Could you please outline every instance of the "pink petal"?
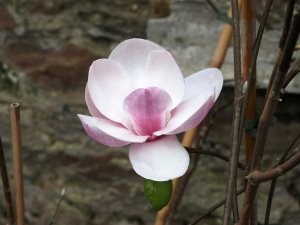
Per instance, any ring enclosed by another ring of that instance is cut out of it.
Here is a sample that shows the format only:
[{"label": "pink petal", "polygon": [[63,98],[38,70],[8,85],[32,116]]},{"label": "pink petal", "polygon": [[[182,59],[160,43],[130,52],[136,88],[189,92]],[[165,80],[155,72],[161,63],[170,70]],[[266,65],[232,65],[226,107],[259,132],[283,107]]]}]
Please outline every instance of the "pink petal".
[{"label": "pink petal", "polygon": [[133,142],[140,143],[145,142],[149,136],[139,136],[134,134],[119,124],[104,118],[98,118],[82,115],[78,115],[80,119],[85,130],[90,137],[96,141],[102,144],[113,147],[118,147],[126,145]]},{"label": "pink petal", "polygon": [[90,113],[93,117],[103,117],[103,116],[95,106],[90,96],[87,85],[86,84],[85,93],[85,101],[87,105],[88,109]]},{"label": "pink petal", "polygon": [[202,70],[185,78],[185,90],[184,97],[183,101],[204,93],[206,92],[210,93],[214,93],[215,97],[215,101],[217,99],[219,95],[222,88],[223,82],[223,77],[222,73],[219,69],[215,68],[207,68],[209,69]]},{"label": "pink petal", "polygon": [[144,78],[147,58],[148,55],[151,51],[163,49],[163,48],[156,44],[148,40],[140,39],[134,38],[136,39],[130,39],[123,42],[116,46],[110,55],[109,58],[119,63],[126,71],[129,75],[136,88],[140,87],[140,83],[142,83]]},{"label": "pink petal", "polygon": [[213,105],[220,93],[222,87],[223,81],[223,77],[221,71],[215,68],[209,68],[196,73],[186,78],[185,79],[185,93],[184,98],[182,103],[171,112],[171,118],[165,128],[161,130],[154,133],[154,135],[171,134],[175,134],[183,132],[195,127],[203,120]]},{"label": "pink petal", "polygon": [[106,59],[101,59],[94,61],[90,68],[89,73],[88,84],[88,90],[92,101],[94,105],[103,115],[112,120],[123,124],[127,126],[127,120],[126,116],[123,112],[123,102],[126,97],[133,89],[133,87],[126,73],[122,67],[117,63],[112,60]]},{"label": "pink petal", "polygon": [[158,181],[164,181],[173,179],[181,176],[185,173],[188,168],[189,162],[189,156],[187,152],[177,139],[175,135],[170,136],[164,136],[157,140],[151,142],[147,142],[139,144],[131,144],[129,151],[129,158],[135,172],[144,178],[153,180]]},{"label": "pink petal", "polygon": [[147,60],[146,74],[144,83],[145,87],[152,86],[160,88],[166,91],[170,96],[172,100],[172,109],[176,107],[182,100],[184,93],[184,79],[181,71],[177,64],[170,53],[164,50],[155,50],[150,53]]},{"label": "pink petal", "polygon": [[170,97],[167,92],[161,89],[154,87],[150,87],[148,88],[141,88],[134,91],[125,99],[124,104],[124,109],[128,114],[131,120],[131,122],[136,133],[140,135],[152,135],[152,133],[163,128],[165,126],[167,119],[167,110],[170,105],[171,101]]},{"label": "pink petal", "polygon": [[200,124],[207,114],[213,105],[214,103],[214,96],[207,98],[206,99],[201,96],[196,96],[198,97],[193,98],[182,103],[176,108],[171,112],[171,118],[166,127],[163,129],[154,133],[154,135],[158,136],[163,134],[167,134],[168,135],[181,133],[193,128]]}]

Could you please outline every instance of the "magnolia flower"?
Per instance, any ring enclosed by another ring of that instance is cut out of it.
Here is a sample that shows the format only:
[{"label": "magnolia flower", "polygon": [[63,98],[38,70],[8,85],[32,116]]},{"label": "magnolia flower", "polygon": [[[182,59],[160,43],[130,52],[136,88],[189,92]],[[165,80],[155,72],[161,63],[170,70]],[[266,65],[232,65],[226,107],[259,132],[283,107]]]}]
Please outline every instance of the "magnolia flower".
[{"label": "magnolia flower", "polygon": [[129,158],[135,172],[144,178],[159,181],[166,181],[183,175],[187,170],[189,163],[189,156],[187,152],[177,139],[175,135],[195,127],[204,119],[216,100],[221,90],[223,81],[222,74],[217,68],[211,68],[200,71],[184,79],[181,70],[170,53],[155,43],[141,39],[130,39],[121,43],[115,48],[107,59],[99,59],[93,62],[90,68],[85,93],[86,104],[92,116],[78,115],[87,134],[93,139],[101,144],[113,147],[118,147],[130,144],[129,153]]}]

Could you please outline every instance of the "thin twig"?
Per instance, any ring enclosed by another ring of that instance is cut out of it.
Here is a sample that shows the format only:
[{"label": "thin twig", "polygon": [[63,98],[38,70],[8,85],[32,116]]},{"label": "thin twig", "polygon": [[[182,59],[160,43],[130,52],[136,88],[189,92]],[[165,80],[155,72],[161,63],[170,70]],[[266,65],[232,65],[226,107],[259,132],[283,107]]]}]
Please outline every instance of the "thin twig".
[{"label": "thin twig", "polygon": [[245,115],[246,109],[248,107],[249,99],[253,89],[255,88],[256,80],[255,81],[256,64],[261,42],[263,35],[267,22],[270,10],[273,3],[273,0],[267,0],[263,14],[262,18],[253,47],[253,51],[251,57],[249,73],[247,84],[247,88],[245,93],[244,96],[243,115]]},{"label": "thin twig", "polygon": [[[300,28],[300,14],[297,12],[294,16],[287,38],[287,40],[284,46],[278,65],[270,91],[261,116],[259,122],[256,141],[252,159],[250,167],[250,172],[252,172],[259,169],[261,160],[263,155],[266,139],[271,121],[272,117],[277,105],[284,77],[288,69],[297,39],[299,34]],[[239,225],[247,225],[249,221],[251,213],[253,209],[253,205],[255,197],[257,190],[257,185],[251,182],[247,182],[247,187],[240,221]]]},{"label": "thin twig", "polygon": [[[292,169],[300,163],[300,152],[297,152],[286,161],[276,167],[266,171],[254,171],[247,176],[246,175],[246,179],[253,183],[257,184],[263,182],[268,181],[270,180],[278,177],[284,175],[284,174]],[[300,147],[299,145],[298,148]]]},{"label": "thin twig", "polygon": [[220,11],[216,6],[211,0],[206,0],[207,2],[213,10],[215,13],[219,13]]},{"label": "thin twig", "polygon": [[284,79],[284,76],[288,70],[291,59],[293,52],[294,47],[298,37],[300,28],[300,15],[298,12],[294,17],[287,39],[286,43],[283,50],[277,69],[272,87],[266,103],[263,110],[259,124],[258,133],[259,139],[255,142],[257,142],[257,146],[255,146],[256,150],[251,167],[254,169],[257,165],[260,160],[261,156],[265,143],[268,130],[271,120],[271,118],[277,105],[280,94],[280,90]]},{"label": "thin twig", "polygon": [[[256,24],[255,13],[256,15],[255,6],[255,1],[249,0],[244,0],[242,4],[242,15],[243,33],[242,31],[243,36],[242,41],[243,45],[242,64],[242,68],[244,81],[248,81],[250,70],[250,66],[254,67],[251,70],[251,78],[254,83],[251,88],[249,95],[249,99],[247,99],[247,107],[245,111],[245,120],[256,120],[256,89],[255,85],[256,77],[256,60],[253,60],[251,65],[251,55],[256,35]],[[249,161],[254,147],[255,139],[253,136],[246,131],[245,136],[245,150],[246,162]]]},{"label": "thin twig", "polygon": [[293,150],[295,145],[300,138],[300,132],[292,142],[290,145],[281,157],[278,162],[273,168],[276,168],[274,167],[278,166],[284,162],[285,162],[286,159],[289,153]]},{"label": "thin twig", "polygon": [[294,18],[287,40],[288,40],[285,45],[283,51],[281,58],[279,62],[275,78],[267,101],[262,113],[259,123],[258,131],[256,144],[253,158],[251,168],[253,171],[257,167],[262,155],[266,140],[266,138],[273,114],[277,105],[279,98],[282,85],[284,78],[284,76],[288,70],[289,66],[292,56],[294,47],[298,37],[300,29],[300,15],[298,12],[294,17]]},{"label": "thin twig", "polygon": [[[277,178],[274,178],[271,183],[269,192],[268,197],[266,210],[265,215],[264,225],[268,225],[269,224],[269,220],[272,204],[273,197],[275,189],[276,184],[277,182]],[[294,146],[300,137],[300,134],[298,134],[298,135],[290,145],[281,157],[276,166],[281,165],[279,164],[283,163],[287,156],[294,147]]]},{"label": "thin twig", "polygon": [[14,178],[15,195],[16,207],[16,221],[17,225],[24,225],[24,199],[23,176],[22,153],[21,145],[21,141],[20,120],[20,104],[18,103],[14,103],[12,104],[11,105],[11,120],[12,138],[13,156]]},{"label": "thin twig", "polygon": [[13,225],[14,223],[14,217],[12,200],[11,193],[7,171],[6,162],[4,154],[1,136],[0,137],[0,166],[2,182],[3,186],[4,202],[4,206],[6,210],[7,218],[7,225]]},{"label": "thin twig", "polygon": [[294,79],[296,75],[300,73],[300,59],[299,59],[295,62],[294,62],[292,67],[287,74],[284,80],[282,87],[283,90],[287,87],[290,82]]},{"label": "thin twig", "polygon": [[281,50],[284,46],[287,36],[290,26],[292,19],[295,4],[295,0],[288,0],[287,3],[285,16],[284,21],[283,29],[279,42],[279,47]]},{"label": "thin twig", "polygon": [[240,40],[239,9],[237,0],[231,0],[232,9],[233,13],[233,34],[234,56],[234,77],[235,81],[234,90],[234,110],[231,147],[229,166],[229,175],[227,183],[226,196],[226,200],[224,208],[223,225],[228,225],[230,221],[231,211],[231,206],[238,206],[232,202],[236,200],[235,194],[237,179],[237,166],[239,155],[240,146],[241,140],[241,135],[240,128],[242,125],[242,116],[241,118],[243,98],[242,89],[241,62],[241,49]]},{"label": "thin twig", "polygon": [[[197,149],[191,148],[186,148],[189,153],[201,154],[206,155],[214,156],[227,162],[229,162],[229,157],[225,155],[220,153],[220,152],[210,150],[206,150],[198,148]],[[243,164],[244,163],[239,162],[238,161],[237,167],[243,170],[247,167]]]},{"label": "thin twig", "polygon": [[216,114],[220,112],[229,106],[234,102],[234,99],[233,98],[229,100],[222,105],[218,107],[214,107],[213,109],[213,113],[215,117],[216,115]]},{"label": "thin twig", "polygon": [[271,209],[272,204],[273,200],[273,197],[277,181],[277,178],[274,178],[271,183],[269,192],[268,197],[266,210],[265,215],[264,225],[268,225],[269,224],[269,220]]},{"label": "thin twig", "polygon": [[62,188],[60,196],[58,202],[54,211],[51,217],[51,219],[49,223],[49,225],[54,225],[56,221],[57,214],[59,210],[61,203],[62,202],[65,195],[65,188]]},{"label": "thin twig", "polygon": [[[272,86],[279,62],[282,56],[282,52],[287,38],[288,31],[289,31],[292,17],[291,17],[293,13],[295,5],[295,0],[289,0],[288,3],[286,11],[286,15],[285,15],[283,31],[282,31],[280,39],[278,46],[279,47],[279,51],[275,65],[271,74],[271,75],[268,88],[267,88],[265,101],[264,102],[264,106]],[[290,16],[291,18],[289,18]]]},{"label": "thin twig", "polygon": [[[223,205],[224,205],[225,201],[225,199],[222,200],[211,207],[205,212],[196,219],[194,219],[196,220],[192,222],[188,225],[195,225],[201,221],[203,219],[209,215]],[[244,193],[244,189],[239,190],[236,194],[238,196],[243,193]]]}]

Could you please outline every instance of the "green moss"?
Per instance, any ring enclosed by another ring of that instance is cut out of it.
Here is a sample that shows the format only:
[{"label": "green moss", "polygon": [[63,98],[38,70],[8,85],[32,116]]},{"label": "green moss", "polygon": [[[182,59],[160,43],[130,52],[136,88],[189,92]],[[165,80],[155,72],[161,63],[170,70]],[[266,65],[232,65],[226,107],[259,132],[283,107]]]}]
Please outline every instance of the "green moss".
[{"label": "green moss", "polygon": [[15,71],[10,67],[7,64],[0,62],[0,89],[4,89],[17,90],[19,86],[19,77],[17,72]]}]

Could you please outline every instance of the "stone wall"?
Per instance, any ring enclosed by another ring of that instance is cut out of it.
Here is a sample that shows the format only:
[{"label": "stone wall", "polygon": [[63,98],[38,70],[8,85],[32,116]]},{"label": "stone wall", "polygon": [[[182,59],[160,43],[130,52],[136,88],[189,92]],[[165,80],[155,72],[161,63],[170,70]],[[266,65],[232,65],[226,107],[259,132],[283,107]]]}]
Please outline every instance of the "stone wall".
[{"label": "stone wall", "polygon": [[99,1],[91,0],[86,1],[70,0],[65,0],[61,1],[55,0],[37,0],[23,1],[17,0],[6,3],[0,3],[0,55],[1,63],[9,64],[13,69],[23,73],[32,78],[36,82],[44,83],[47,86],[70,88],[76,86],[83,86],[86,80],[88,68],[90,64],[94,59],[107,56],[114,45],[122,40],[132,37],[145,37],[146,24],[149,14],[150,6],[150,0],[103,0]]}]

